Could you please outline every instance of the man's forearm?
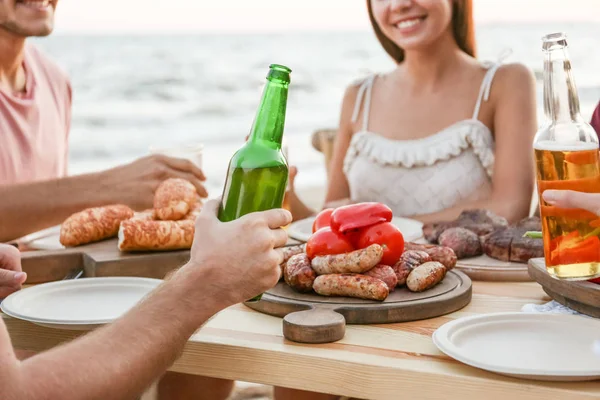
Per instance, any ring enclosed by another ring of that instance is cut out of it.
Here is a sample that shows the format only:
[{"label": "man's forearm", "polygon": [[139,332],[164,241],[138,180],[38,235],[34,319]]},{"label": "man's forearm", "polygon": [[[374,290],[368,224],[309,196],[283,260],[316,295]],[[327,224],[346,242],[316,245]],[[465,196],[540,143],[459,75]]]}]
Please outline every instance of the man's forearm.
[{"label": "man's forearm", "polygon": [[7,185],[0,186],[0,242],[13,240],[28,234],[60,223],[70,215],[85,208],[111,203],[111,193],[109,188],[104,188],[102,175],[94,173],[59,179],[21,184]]},{"label": "man's forearm", "polygon": [[311,216],[316,214],[315,210],[313,210],[307,206],[305,204],[299,197],[295,192],[289,192],[286,194],[289,198],[290,210],[293,216],[293,220],[295,221],[307,218]]},{"label": "man's forearm", "polygon": [[498,215],[506,218],[511,223],[515,223],[528,216],[529,210],[529,205],[521,201],[511,199],[511,200],[500,199],[496,200],[492,199],[485,199],[464,203],[435,213],[412,216],[410,217],[425,223],[432,223],[442,221],[451,221],[456,219],[463,211],[471,209],[486,209],[491,211]]},{"label": "man's forearm", "polygon": [[190,294],[199,293],[208,288],[193,287],[175,279],[162,285],[157,292],[137,306],[119,321],[93,332],[70,343],[33,357],[21,363],[18,369],[17,380],[9,383],[15,384],[7,400],[30,400],[43,398],[68,400],[103,399],[131,399],[139,395],[174,362],[181,352],[187,340],[198,327],[223,307],[209,289],[204,291],[203,297]]}]

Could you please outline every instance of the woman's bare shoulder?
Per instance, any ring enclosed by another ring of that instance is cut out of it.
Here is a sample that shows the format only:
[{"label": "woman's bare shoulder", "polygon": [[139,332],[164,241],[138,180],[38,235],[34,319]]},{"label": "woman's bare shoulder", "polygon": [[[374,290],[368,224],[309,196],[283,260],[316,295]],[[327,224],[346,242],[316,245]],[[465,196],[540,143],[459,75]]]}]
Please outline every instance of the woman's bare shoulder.
[{"label": "woman's bare shoulder", "polygon": [[510,93],[519,94],[535,91],[536,79],[532,70],[524,64],[518,63],[507,63],[498,67],[494,81],[495,91],[500,95],[505,95]]},{"label": "woman's bare shoulder", "polygon": [[340,122],[339,131],[351,135],[353,131],[353,125],[355,121],[353,121],[355,110],[357,106],[357,102],[360,102],[359,95],[360,88],[364,83],[367,78],[363,78],[359,79],[356,79],[349,84],[345,89],[341,105]]},{"label": "woman's bare shoulder", "polygon": [[368,75],[358,78],[356,78],[345,88],[342,107],[347,110],[353,109],[357,100],[359,100],[358,97],[360,89],[370,79],[372,79],[373,75]]},{"label": "woman's bare shoulder", "polygon": [[359,78],[355,79],[348,84],[345,89],[344,94],[344,98],[352,97],[355,98],[360,88],[365,82],[368,78],[369,77],[361,77],[363,78]]}]

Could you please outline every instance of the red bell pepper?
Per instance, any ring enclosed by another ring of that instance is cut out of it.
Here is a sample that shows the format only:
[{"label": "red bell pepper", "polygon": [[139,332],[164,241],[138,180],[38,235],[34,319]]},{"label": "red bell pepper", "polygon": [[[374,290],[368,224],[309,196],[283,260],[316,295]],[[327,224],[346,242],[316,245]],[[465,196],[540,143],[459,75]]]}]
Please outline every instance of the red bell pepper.
[{"label": "red bell pepper", "polygon": [[600,239],[596,236],[592,236],[584,239],[578,236],[578,232],[572,232],[574,233],[556,239],[561,239],[551,244],[550,261],[550,265],[561,265],[600,261]]},{"label": "red bell pepper", "polygon": [[393,215],[392,210],[384,204],[373,202],[366,202],[336,208],[331,215],[330,227],[334,232],[343,233],[364,228],[370,226],[383,222],[391,222]]},{"label": "red bell pepper", "polygon": [[573,241],[577,241],[577,239],[581,237],[578,231],[574,231],[566,235],[559,236],[551,240],[549,248],[551,253],[561,244],[566,242]]}]

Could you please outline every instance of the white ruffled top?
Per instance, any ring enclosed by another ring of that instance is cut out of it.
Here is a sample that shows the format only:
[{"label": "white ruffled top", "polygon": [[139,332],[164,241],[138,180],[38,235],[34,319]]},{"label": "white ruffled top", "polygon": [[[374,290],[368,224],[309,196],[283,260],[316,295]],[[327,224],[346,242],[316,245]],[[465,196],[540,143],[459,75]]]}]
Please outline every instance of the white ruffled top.
[{"label": "white ruffled top", "polygon": [[473,201],[487,198],[491,195],[492,185],[491,179],[494,166],[494,140],[490,129],[477,118],[482,101],[488,100],[493,77],[500,64],[492,64],[483,80],[472,118],[455,123],[440,131],[425,138],[413,140],[392,140],[368,130],[368,119],[370,108],[372,86],[376,76],[369,76],[360,86],[352,120],[356,122],[364,99],[364,116],[362,129],[353,136],[344,161],[344,170],[349,184],[351,199],[355,201],[382,201],[392,208],[396,216],[409,216],[437,212],[465,201]]}]

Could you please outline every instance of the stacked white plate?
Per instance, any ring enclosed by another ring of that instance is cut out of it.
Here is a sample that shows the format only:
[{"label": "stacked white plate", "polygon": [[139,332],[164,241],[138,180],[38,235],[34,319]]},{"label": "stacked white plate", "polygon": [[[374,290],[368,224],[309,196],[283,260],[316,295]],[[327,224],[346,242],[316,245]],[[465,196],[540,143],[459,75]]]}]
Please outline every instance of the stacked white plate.
[{"label": "stacked white plate", "polygon": [[77,330],[88,330],[113,321],[122,316],[162,282],[161,280],[135,277],[108,277],[106,278],[86,278],[74,280],[68,280],[41,284],[24,289],[9,296],[1,303],[0,308],[7,315],[41,325],[55,328]]},{"label": "stacked white plate", "polygon": [[57,250],[66,248],[60,243],[60,230],[61,226],[57,225],[31,234],[19,239],[18,242],[19,242],[25,245],[29,248],[35,250]]},{"label": "stacked white plate", "polygon": [[600,379],[600,320],[580,316],[559,314],[498,313],[462,318],[447,323],[434,332],[433,341],[440,350],[449,356],[470,366],[505,375],[530,379],[552,381],[579,381]]}]

